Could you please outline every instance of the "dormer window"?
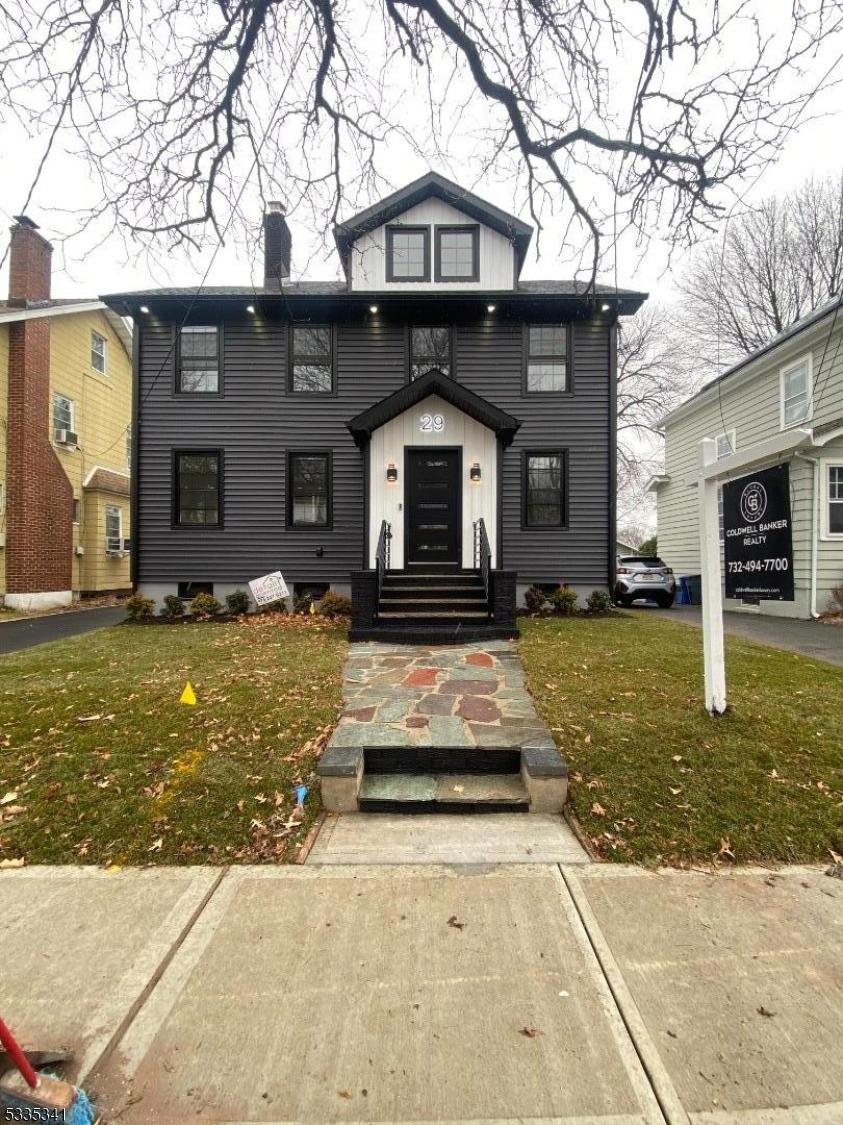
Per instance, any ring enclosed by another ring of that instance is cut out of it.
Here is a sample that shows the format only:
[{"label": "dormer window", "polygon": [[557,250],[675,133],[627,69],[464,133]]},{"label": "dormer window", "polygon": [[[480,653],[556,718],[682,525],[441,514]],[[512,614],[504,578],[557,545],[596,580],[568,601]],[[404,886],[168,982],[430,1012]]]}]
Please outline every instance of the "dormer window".
[{"label": "dormer window", "polygon": [[435,274],[437,282],[466,282],[479,280],[479,226],[436,226],[435,231]]},{"label": "dormer window", "polygon": [[388,226],[386,230],[386,278],[387,282],[425,282],[430,280],[430,227]]}]

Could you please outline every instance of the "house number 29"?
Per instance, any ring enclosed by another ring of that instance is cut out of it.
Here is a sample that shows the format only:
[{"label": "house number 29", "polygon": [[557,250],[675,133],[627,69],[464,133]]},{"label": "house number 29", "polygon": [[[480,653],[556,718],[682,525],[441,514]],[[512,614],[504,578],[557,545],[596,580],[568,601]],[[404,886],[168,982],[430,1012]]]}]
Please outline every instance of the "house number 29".
[{"label": "house number 29", "polygon": [[445,425],[444,417],[440,414],[434,414],[426,413],[421,416],[420,423],[420,428],[421,432],[430,432],[440,433],[444,431]]}]

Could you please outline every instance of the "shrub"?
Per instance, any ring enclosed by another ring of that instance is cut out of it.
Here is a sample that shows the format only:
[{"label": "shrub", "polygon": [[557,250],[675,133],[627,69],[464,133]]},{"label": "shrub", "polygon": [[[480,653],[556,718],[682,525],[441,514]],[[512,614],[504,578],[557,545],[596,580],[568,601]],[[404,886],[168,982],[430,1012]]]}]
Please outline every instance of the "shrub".
[{"label": "shrub", "polygon": [[319,607],[319,612],[324,615],[330,618],[351,616],[352,612],[352,604],[351,599],[346,596],[329,589],[322,598]]},{"label": "shrub", "polygon": [[310,614],[313,601],[312,595],[308,592],[304,592],[296,595],[294,599],[293,610],[294,614]]},{"label": "shrub", "polygon": [[184,607],[183,600],[177,595],[170,594],[163,597],[164,605],[161,614],[164,618],[171,620],[184,616]]},{"label": "shrub", "polygon": [[525,604],[529,613],[533,614],[540,613],[547,603],[547,599],[545,593],[540,587],[533,585],[526,590],[524,597]]},{"label": "shrub", "polygon": [[211,594],[204,592],[200,592],[192,601],[190,605],[191,614],[198,620],[210,618],[218,614],[222,608],[220,602]]},{"label": "shrub", "polygon": [[243,590],[237,590],[230,593],[226,596],[226,605],[230,614],[240,615],[248,612],[250,605],[250,598],[248,593]]},{"label": "shrub", "polygon": [[125,603],[128,620],[135,622],[147,622],[153,619],[155,604],[153,599],[143,597],[141,594],[137,593],[130,597]]},{"label": "shrub", "polygon": [[560,586],[549,595],[549,600],[557,614],[564,616],[571,616],[576,613],[577,605],[577,595],[571,586],[566,583]]},{"label": "shrub", "polygon": [[260,607],[260,612],[286,614],[287,612],[287,604],[285,600],[281,599],[268,603]]},{"label": "shrub", "polygon": [[611,601],[609,595],[606,591],[596,589],[591,593],[587,599],[587,606],[590,613],[604,613],[609,611],[611,607]]}]

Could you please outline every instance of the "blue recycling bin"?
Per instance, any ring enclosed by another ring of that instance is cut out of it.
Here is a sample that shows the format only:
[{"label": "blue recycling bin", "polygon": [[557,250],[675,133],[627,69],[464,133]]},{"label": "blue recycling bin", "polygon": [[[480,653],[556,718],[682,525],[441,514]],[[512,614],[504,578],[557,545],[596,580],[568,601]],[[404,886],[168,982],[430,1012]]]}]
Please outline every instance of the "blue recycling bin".
[{"label": "blue recycling bin", "polygon": [[687,605],[691,604],[690,599],[690,593],[686,576],[680,576],[677,582],[677,586],[675,598],[675,604],[680,605]]}]

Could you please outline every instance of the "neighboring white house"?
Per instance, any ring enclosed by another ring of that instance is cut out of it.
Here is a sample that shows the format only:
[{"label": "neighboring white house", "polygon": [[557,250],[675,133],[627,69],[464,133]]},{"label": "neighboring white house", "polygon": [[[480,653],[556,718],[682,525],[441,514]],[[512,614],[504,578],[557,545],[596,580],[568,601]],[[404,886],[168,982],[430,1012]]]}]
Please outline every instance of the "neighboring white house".
[{"label": "neighboring white house", "polygon": [[716,438],[719,456],[746,452],[767,439],[792,431],[794,441],[768,463],[789,463],[793,533],[795,602],[724,600],[725,608],[804,618],[828,609],[833,588],[843,583],[843,311],[837,297],[798,322],[704,388],[664,418],[665,472],[652,478],[647,487],[657,495],[658,555],[681,576],[700,573],[697,484],[701,439]]}]

